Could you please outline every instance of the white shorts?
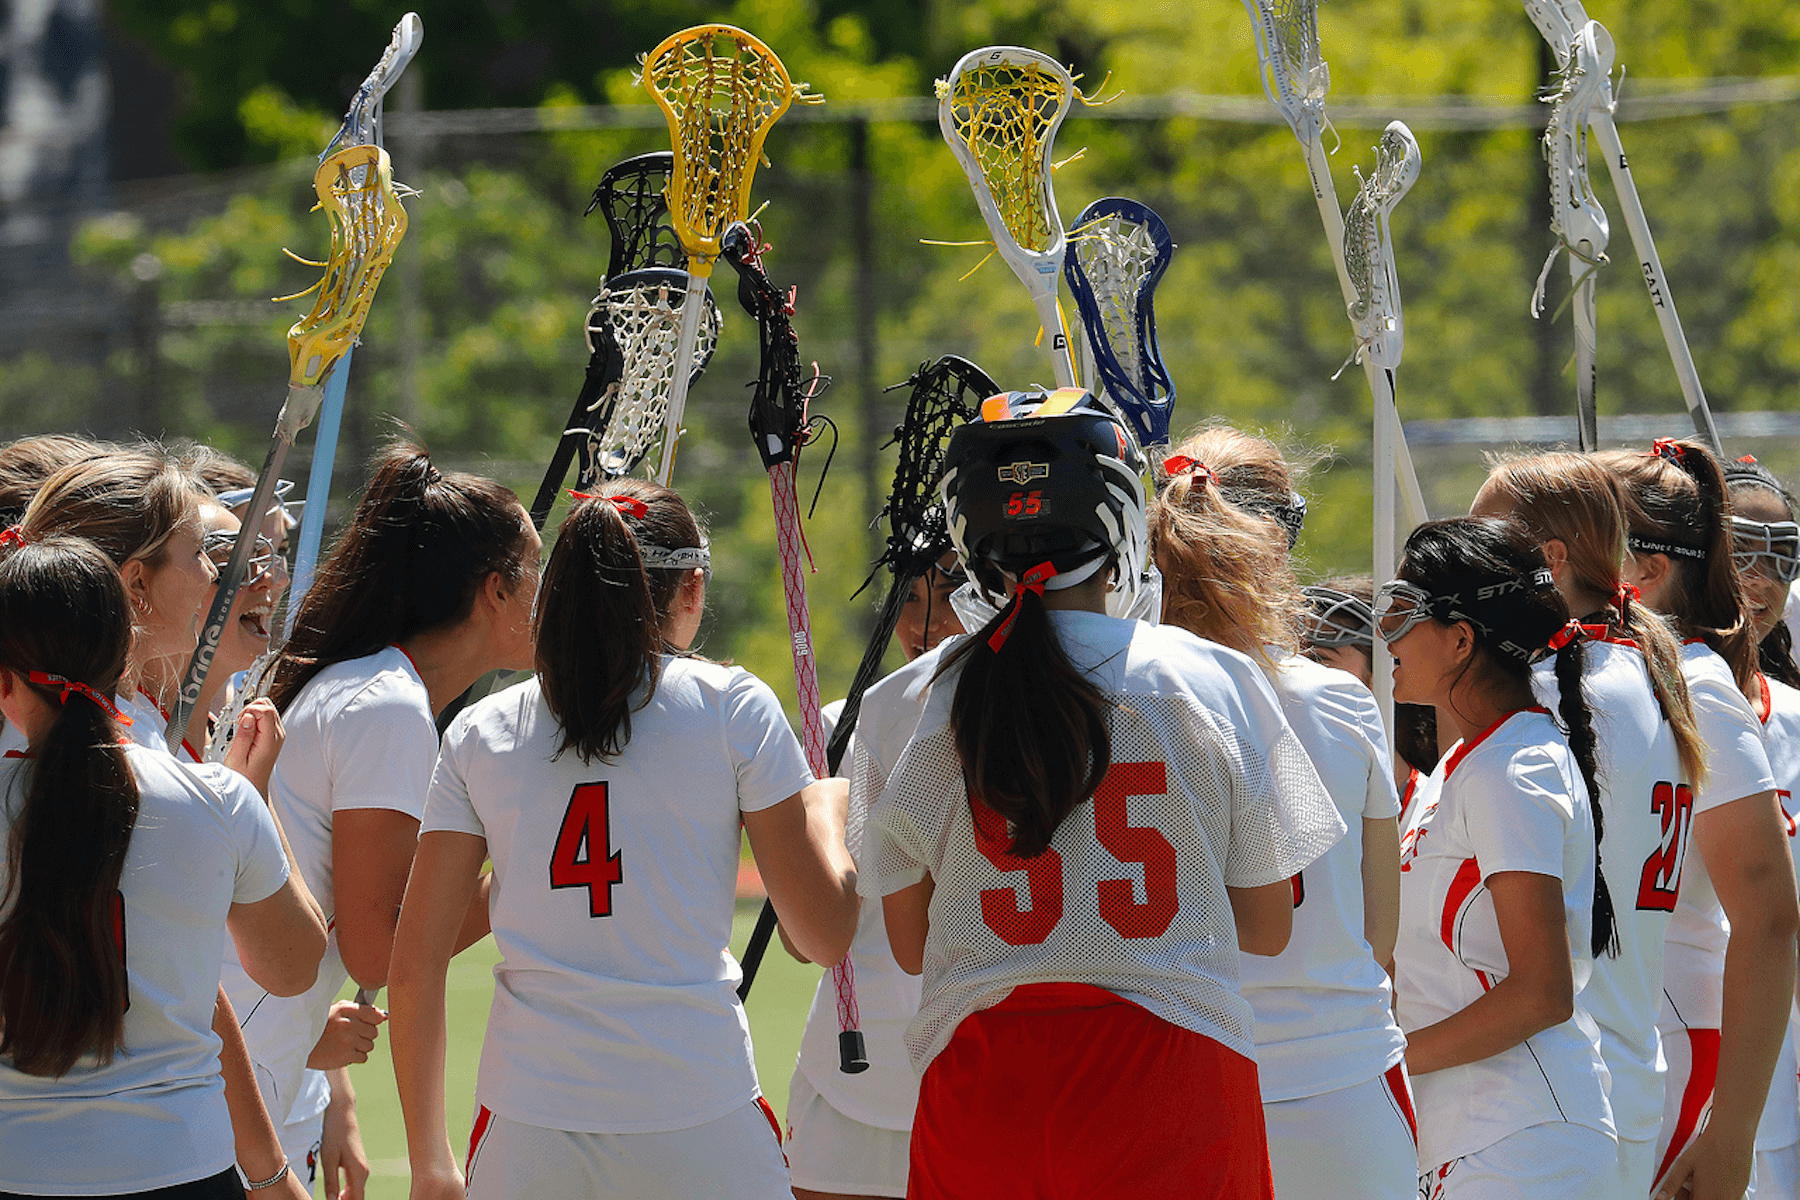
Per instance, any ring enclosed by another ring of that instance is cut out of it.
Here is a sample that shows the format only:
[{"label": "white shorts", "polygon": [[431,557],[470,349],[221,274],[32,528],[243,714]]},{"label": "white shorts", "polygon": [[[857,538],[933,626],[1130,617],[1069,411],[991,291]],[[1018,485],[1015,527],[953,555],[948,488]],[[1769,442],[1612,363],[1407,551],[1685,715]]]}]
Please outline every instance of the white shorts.
[{"label": "white shorts", "polygon": [[891,1130],[862,1123],[844,1114],[819,1095],[802,1071],[796,1069],[790,1084],[786,1149],[793,1187],[816,1192],[859,1196],[906,1197],[907,1189],[911,1130]]},{"label": "white shorts", "polygon": [[1418,1184],[1417,1142],[1411,1091],[1403,1064],[1397,1064],[1388,1072],[1364,1083],[1318,1095],[1263,1104],[1276,1198],[1284,1200],[1413,1200]]},{"label": "white shorts", "polygon": [[1661,1045],[1666,1062],[1664,1119],[1657,1142],[1655,1183],[1704,1128],[1709,1117],[1717,1072],[1720,1041],[1719,1029],[1677,1029],[1663,1031]]},{"label": "white shorts", "polygon": [[1639,1141],[1621,1138],[1617,1144],[1616,1168],[1609,1194],[1621,1200],[1644,1200],[1649,1196],[1656,1171],[1658,1146],[1654,1139]]},{"label": "white shorts", "polygon": [[565,1200],[569,1197],[618,1197],[638,1200],[792,1200],[788,1172],[781,1149],[779,1127],[765,1100],[759,1099],[713,1121],[676,1131],[616,1134],[560,1131],[514,1122],[480,1106],[477,1111],[466,1169],[468,1200]]},{"label": "white shorts", "polygon": [[1616,1158],[1615,1139],[1608,1133],[1564,1122],[1551,1122],[1521,1130],[1480,1151],[1424,1172],[1419,1177],[1418,1200],[1584,1200],[1610,1200]]},{"label": "white shorts", "polygon": [[1753,1186],[1749,1194],[1756,1200],[1800,1200],[1800,1142],[1785,1147],[1756,1153]]}]

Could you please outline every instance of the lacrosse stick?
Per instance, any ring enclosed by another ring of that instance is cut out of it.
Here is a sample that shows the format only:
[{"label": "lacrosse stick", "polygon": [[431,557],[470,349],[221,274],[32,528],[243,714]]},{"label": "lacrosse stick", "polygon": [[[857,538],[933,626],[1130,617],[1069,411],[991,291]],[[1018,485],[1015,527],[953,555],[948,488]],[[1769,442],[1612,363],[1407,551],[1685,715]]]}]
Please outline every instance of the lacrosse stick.
[{"label": "lacrosse stick", "polygon": [[1156,336],[1153,294],[1171,259],[1174,246],[1166,226],[1154,211],[1139,202],[1119,197],[1096,200],[1082,211],[1069,238],[1063,268],[1085,332],[1085,379],[1134,429],[1142,447],[1166,447],[1176,390],[1162,359]]},{"label": "lacrosse stick", "polygon": [[[797,337],[792,325],[795,291],[778,289],[767,276],[761,260],[763,250],[750,227],[738,221],[727,228],[721,240],[721,253],[739,274],[739,302],[758,322],[761,359],[748,420],[753,440],[769,474],[805,751],[813,775],[823,778],[829,775],[802,555],[803,538],[795,483],[799,451],[808,439],[807,403],[830,382],[816,371],[810,380],[802,380]],[[868,1070],[869,1063],[860,1027],[852,961],[848,955],[830,970],[838,1000],[840,1071],[853,1074]],[[738,994],[746,998],[755,973],[747,968]],[[765,902],[765,910],[772,918],[772,906]]]},{"label": "lacrosse stick", "polygon": [[[272,442],[247,511],[252,521],[269,510],[281,468],[298,434],[318,413],[326,380],[355,341],[367,317],[379,282],[405,231],[408,220],[394,183],[387,153],[377,145],[348,146],[326,159],[315,172],[314,189],[331,222],[331,250],[320,282],[307,290],[318,292],[312,310],[289,330],[290,375],[287,397],[277,417]],[[222,632],[257,539],[241,535],[218,581],[217,591],[168,723],[167,738],[172,754],[180,747],[213,661]]]},{"label": "lacrosse stick", "polygon": [[[686,29],[664,40],[644,58],[641,81],[665,115],[673,145],[673,168],[668,189],[669,216],[688,260],[691,298],[683,307],[684,321],[674,361],[686,361],[696,341],[701,310],[699,296],[718,259],[725,227],[747,217],[751,185],[768,130],[793,102],[822,103],[824,97],[806,94],[807,84],[794,84],[775,53],[748,32],[727,25],[713,24]],[[680,374],[669,397],[663,447],[656,481],[666,485],[670,478],[688,390],[688,378]]]},{"label": "lacrosse stick", "polygon": [[1590,28],[1577,32],[1554,88],[1545,98],[1553,107],[1543,140],[1548,165],[1551,200],[1551,229],[1558,242],[1546,261],[1531,298],[1531,314],[1541,318],[1549,273],[1558,254],[1567,250],[1572,288],[1578,415],[1578,445],[1586,452],[1597,448],[1596,368],[1597,350],[1596,305],[1597,271],[1609,261],[1605,253],[1610,227],[1604,210],[1592,189],[1588,171],[1587,140],[1589,115],[1609,88],[1610,55],[1602,62]]},{"label": "lacrosse stick", "polygon": [[669,220],[664,194],[672,168],[672,155],[667,151],[634,156],[615,165],[603,175],[583,216],[600,209],[610,232],[611,248],[606,273],[585,325],[590,355],[583,384],[530,510],[534,524],[541,532],[578,449],[582,451],[581,483],[592,484],[592,465],[585,450],[599,421],[592,415],[600,412],[599,399],[619,377],[617,353],[603,321],[595,321],[604,297],[606,281],[628,271],[654,266],[681,268],[686,261]]},{"label": "lacrosse stick", "polygon": [[[1418,144],[1406,124],[1396,120],[1388,125],[1376,147],[1376,165],[1355,196],[1345,217],[1344,265],[1357,297],[1347,308],[1356,332],[1351,359],[1363,361],[1373,387],[1378,387],[1373,452],[1374,463],[1402,465],[1410,472],[1410,456],[1404,454],[1398,421],[1386,417],[1396,412],[1396,377],[1404,352],[1404,323],[1389,216],[1419,176],[1421,160]],[[1373,559],[1376,577],[1384,582],[1395,574],[1398,562],[1395,471],[1377,468],[1374,473],[1374,520]],[[1385,720],[1392,728],[1393,712],[1391,665],[1375,662],[1376,695]]]},{"label": "lacrosse stick", "polygon": [[1067,325],[1057,298],[1057,273],[1064,256],[1065,232],[1055,204],[1051,160],[1055,135],[1077,94],[1071,73],[1053,58],[1027,48],[1003,46],[975,50],[961,57],[946,80],[936,81],[939,128],[965,173],[995,247],[1025,287],[1037,310],[1059,387],[1076,386]]},{"label": "lacrosse stick", "polygon": [[1614,118],[1616,103],[1609,75],[1615,51],[1612,35],[1599,22],[1590,22],[1579,0],[1558,0],[1553,6],[1541,0],[1525,0],[1526,11],[1550,46],[1559,64],[1567,66],[1573,53],[1578,70],[1602,76],[1598,96],[1587,112],[1588,128],[1605,159],[1642,274],[1691,419],[1701,440],[1723,458],[1722,445],[1664,271]]},{"label": "lacrosse stick", "polygon": [[[317,499],[304,510],[296,541],[295,561],[284,623],[290,623],[300,598],[309,587],[319,555],[354,342],[326,381],[323,404],[319,416],[306,495]],[[403,73],[422,45],[423,27],[418,14],[408,12],[396,26],[386,51],[351,99],[344,121],[320,157],[322,162],[340,148],[361,145],[383,146],[383,98]],[[260,521],[259,509],[249,511]]]}]

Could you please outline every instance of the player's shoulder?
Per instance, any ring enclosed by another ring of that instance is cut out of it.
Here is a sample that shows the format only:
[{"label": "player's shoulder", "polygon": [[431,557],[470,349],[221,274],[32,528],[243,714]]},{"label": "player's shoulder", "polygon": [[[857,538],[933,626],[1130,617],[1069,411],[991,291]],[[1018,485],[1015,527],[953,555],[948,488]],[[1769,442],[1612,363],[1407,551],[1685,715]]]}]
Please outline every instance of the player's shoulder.
[{"label": "player's shoulder", "polygon": [[539,676],[492,693],[470,705],[453,720],[445,732],[443,742],[446,747],[476,740],[492,748],[510,747],[526,740],[537,727],[540,717],[548,717]]},{"label": "player's shoulder", "polygon": [[429,694],[406,652],[395,645],[372,654],[334,664],[320,671],[303,690],[294,707],[308,706],[327,720],[348,716],[405,719],[422,717],[431,721]]}]

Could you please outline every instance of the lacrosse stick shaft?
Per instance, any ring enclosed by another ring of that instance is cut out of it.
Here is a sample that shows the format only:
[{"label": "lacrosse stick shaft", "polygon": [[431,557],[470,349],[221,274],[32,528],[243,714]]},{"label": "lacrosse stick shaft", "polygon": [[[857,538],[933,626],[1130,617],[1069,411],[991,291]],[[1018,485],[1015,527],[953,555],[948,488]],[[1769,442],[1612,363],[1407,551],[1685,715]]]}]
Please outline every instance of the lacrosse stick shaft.
[{"label": "lacrosse stick shaft", "polygon": [[[178,755],[211,668],[227,620],[256,545],[256,527],[247,521],[219,578],[215,598],[202,628],[200,638],[176,699],[166,732],[166,741],[171,754]],[[275,432],[247,512],[251,514],[266,513],[273,501],[280,471],[297,435],[318,410],[321,398],[318,387],[292,387],[278,417]]]},{"label": "lacrosse stick shaft", "polygon": [[1077,387],[1068,331],[1055,288],[1055,273],[1048,276],[1052,286],[1049,292],[1033,291],[1032,298],[1041,322],[1043,332],[1048,344],[1058,387]]},{"label": "lacrosse stick shaft", "polygon": [[[664,442],[655,482],[667,487],[672,473],[675,454],[692,373],[685,368],[692,360],[697,341],[707,293],[707,276],[691,269],[682,310],[674,361],[677,365],[673,373],[666,414]],[[689,266],[698,266],[698,260],[692,260]]]},{"label": "lacrosse stick shaft", "polygon": [[530,510],[530,515],[536,530],[542,531],[582,440],[583,427],[595,402],[605,385],[605,373],[590,369],[568,418],[562,428],[562,433]]},{"label": "lacrosse stick shaft", "polygon": [[1571,303],[1575,336],[1575,363],[1577,391],[1578,447],[1583,453],[1598,449],[1597,418],[1597,328],[1596,305],[1597,280],[1591,267],[1571,252],[1569,262],[1575,292]]},{"label": "lacrosse stick shaft", "polygon": [[346,395],[350,363],[354,353],[353,346],[347,349],[324,386],[324,399],[318,420],[306,496],[317,500],[304,506],[297,542],[295,562],[284,624],[289,628],[315,572],[320,551],[337,445]]},{"label": "lacrosse stick shaft", "polygon": [[[769,466],[769,472],[802,730],[802,742],[810,769],[817,778],[828,776],[825,741],[804,576],[799,509],[795,479],[797,462],[792,458]],[[858,1073],[868,1066],[861,1033],[850,956],[846,957],[830,970],[837,996],[841,1067],[845,1073]]]},{"label": "lacrosse stick shaft", "polygon": [[1687,406],[1699,437],[1716,453],[1722,456],[1722,446],[1675,304],[1612,114],[1597,108],[1591,114],[1589,128],[1604,155],[1647,288]]},{"label": "lacrosse stick shaft", "polygon": [[[1373,470],[1374,521],[1372,575],[1376,589],[1393,578],[1398,564],[1396,526],[1396,473],[1394,469],[1400,452],[1397,413],[1390,396],[1388,404],[1377,403],[1374,423]],[[1377,636],[1375,649],[1383,653],[1374,660],[1376,692],[1383,719],[1390,731],[1394,728],[1391,662],[1384,666],[1385,644]]]},{"label": "lacrosse stick shaft", "polygon": [[827,768],[833,775],[838,773],[860,714],[860,706],[864,693],[879,677],[886,651],[917,576],[897,572],[877,616],[875,626],[849,690],[844,707],[835,725],[826,749]]}]

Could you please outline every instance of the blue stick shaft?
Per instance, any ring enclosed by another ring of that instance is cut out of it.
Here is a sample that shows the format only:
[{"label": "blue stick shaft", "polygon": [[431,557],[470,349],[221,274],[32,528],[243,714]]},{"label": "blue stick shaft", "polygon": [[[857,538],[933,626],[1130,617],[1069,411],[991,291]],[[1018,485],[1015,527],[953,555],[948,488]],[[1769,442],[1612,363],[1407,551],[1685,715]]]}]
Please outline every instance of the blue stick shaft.
[{"label": "blue stick shaft", "polygon": [[306,494],[306,503],[300,528],[287,614],[287,625],[291,629],[293,617],[312,580],[320,551],[339,432],[346,394],[349,371],[354,352],[353,345],[337,363],[325,385],[325,395],[316,427],[315,445]]}]

